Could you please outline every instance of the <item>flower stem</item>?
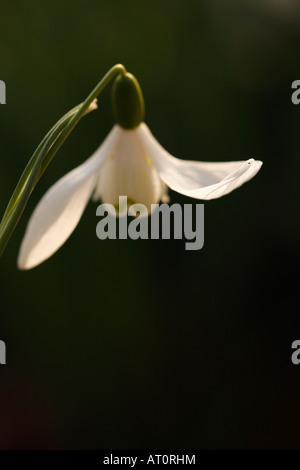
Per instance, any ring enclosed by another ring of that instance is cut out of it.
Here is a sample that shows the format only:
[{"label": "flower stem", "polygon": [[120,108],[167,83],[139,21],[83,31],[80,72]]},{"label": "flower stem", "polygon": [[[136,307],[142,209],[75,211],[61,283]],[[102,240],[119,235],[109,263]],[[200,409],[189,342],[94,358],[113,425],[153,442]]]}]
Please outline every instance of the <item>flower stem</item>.
[{"label": "flower stem", "polygon": [[59,149],[83,116],[88,113],[96,107],[94,103],[97,97],[112,79],[118,74],[122,75],[126,74],[126,70],[123,65],[117,64],[108,71],[88,96],[85,101],[71,110],[58,121],[47,134],[37,148],[28,163],[9,201],[0,225],[0,256],[1,256],[9,239],[13,232],[25,208],[31,194],[34,188],[45,170]]},{"label": "flower stem", "polygon": [[86,99],[81,105],[76,114],[72,118],[66,126],[62,132],[59,139],[56,143],[51,149],[51,154],[55,155],[55,154],[77,124],[81,117],[84,115],[91,104],[112,79],[118,74],[125,75],[126,71],[125,67],[121,64],[117,64],[110,69],[92,91]]},{"label": "flower stem", "polygon": [[47,157],[47,153],[67,123],[78,110],[78,106],[70,111],[62,118],[55,125],[48,133],[38,147],[31,158],[22,174],[20,179],[11,197],[1,222],[0,227],[0,256],[1,256],[9,239],[21,216],[25,208],[29,198],[37,182],[42,174],[48,163],[45,157]]}]

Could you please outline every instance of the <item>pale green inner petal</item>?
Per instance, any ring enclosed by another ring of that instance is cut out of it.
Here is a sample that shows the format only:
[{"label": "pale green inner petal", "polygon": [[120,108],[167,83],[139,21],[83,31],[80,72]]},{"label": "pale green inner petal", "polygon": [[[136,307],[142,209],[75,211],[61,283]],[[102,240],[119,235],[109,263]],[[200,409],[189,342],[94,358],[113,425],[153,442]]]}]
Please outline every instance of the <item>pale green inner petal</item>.
[{"label": "pale green inner petal", "polygon": [[136,203],[145,204],[150,214],[151,208],[151,204],[155,204],[159,202],[165,189],[156,169],[148,155],[136,135],[135,130],[131,131],[123,131],[118,143],[102,167],[94,196],[94,200],[101,198],[103,203],[108,203],[113,205],[118,209],[119,200],[119,196],[127,196],[129,205]]}]

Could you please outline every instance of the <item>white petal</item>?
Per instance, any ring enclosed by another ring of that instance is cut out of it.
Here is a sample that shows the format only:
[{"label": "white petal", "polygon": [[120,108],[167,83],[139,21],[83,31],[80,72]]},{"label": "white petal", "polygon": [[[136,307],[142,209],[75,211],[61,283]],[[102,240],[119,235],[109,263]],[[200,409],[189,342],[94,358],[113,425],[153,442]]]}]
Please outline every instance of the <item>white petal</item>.
[{"label": "white petal", "polygon": [[93,199],[102,199],[103,203],[108,203],[117,207],[119,202],[119,196],[127,196],[128,204],[139,203],[145,205],[150,214],[152,204],[159,202],[163,193],[165,193],[165,188],[159,176],[156,168],[136,134],[136,130],[125,130],[121,129],[122,133],[113,151],[102,167],[100,172],[99,181]]},{"label": "white petal", "polygon": [[199,199],[212,199],[220,197],[227,194],[255,176],[261,167],[262,162],[251,159],[246,161],[224,162],[205,162],[187,161],[178,159],[169,154],[158,142],[151,133],[144,122],[137,129],[137,133],[148,154],[153,161],[157,169],[162,180],[172,189],[182,194]]},{"label": "white petal", "polygon": [[117,141],[120,134],[119,129],[115,126],[102,144],[90,158],[81,165],[70,172],[53,185],[45,194],[35,209],[29,221],[24,238],[22,242],[18,259],[18,267],[21,269],[29,269],[34,267],[49,258],[54,252],[58,250],[71,234],[77,225],[85,207],[97,182],[99,169]]}]

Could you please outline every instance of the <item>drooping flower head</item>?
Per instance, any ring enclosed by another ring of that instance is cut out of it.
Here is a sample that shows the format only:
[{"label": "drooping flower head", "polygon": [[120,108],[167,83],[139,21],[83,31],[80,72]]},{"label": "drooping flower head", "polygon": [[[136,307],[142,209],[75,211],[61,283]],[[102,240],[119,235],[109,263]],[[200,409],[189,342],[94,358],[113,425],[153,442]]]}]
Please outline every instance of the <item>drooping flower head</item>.
[{"label": "drooping flower head", "polygon": [[253,160],[226,162],[206,162],[181,160],[169,154],[154,137],[144,121],[144,101],[140,87],[134,76],[128,73],[118,75],[114,83],[112,93],[113,109],[116,123],[104,141],[89,159],[59,180],[48,190],[35,209],[30,219],[19,253],[18,263],[19,269],[29,269],[43,262],[58,250],[68,238],[76,227],[90,198],[114,205],[118,211],[119,196],[127,196],[128,202],[144,204],[150,213],[152,204],[168,201],[168,188],[193,198],[206,200],[218,198],[229,193],[251,179],[260,169],[262,162]]}]

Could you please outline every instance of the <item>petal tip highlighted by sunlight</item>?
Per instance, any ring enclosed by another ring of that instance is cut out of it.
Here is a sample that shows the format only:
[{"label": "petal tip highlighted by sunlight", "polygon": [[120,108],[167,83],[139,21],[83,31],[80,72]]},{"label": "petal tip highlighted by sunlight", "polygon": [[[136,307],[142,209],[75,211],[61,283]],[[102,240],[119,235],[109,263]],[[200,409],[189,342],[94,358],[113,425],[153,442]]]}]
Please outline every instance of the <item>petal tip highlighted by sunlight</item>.
[{"label": "petal tip highlighted by sunlight", "polygon": [[38,205],[33,213],[28,225],[24,238],[22,242],[17,263],[19,269],[23,270],[30,269],[36,266],[47,259],[60,248],[69,237],[77,225],[95,186],[95,176],[90,174],[88,178],[81,181],[78,168],[68,174],[49,189]]},{"label": "petal tip highlighted by sunlight", "polygon": [[153,161],[161,178],[165,184],[175,191],[193,198],[205,200],[218,198],[229,193],[254,177],[262,166],[262,162],[251,159],[244,161],[216,162],[208,162],[184,160],[179,159],[171,155],[158,143],[145,123],[138,128],[138,134],[149,156]]}]

